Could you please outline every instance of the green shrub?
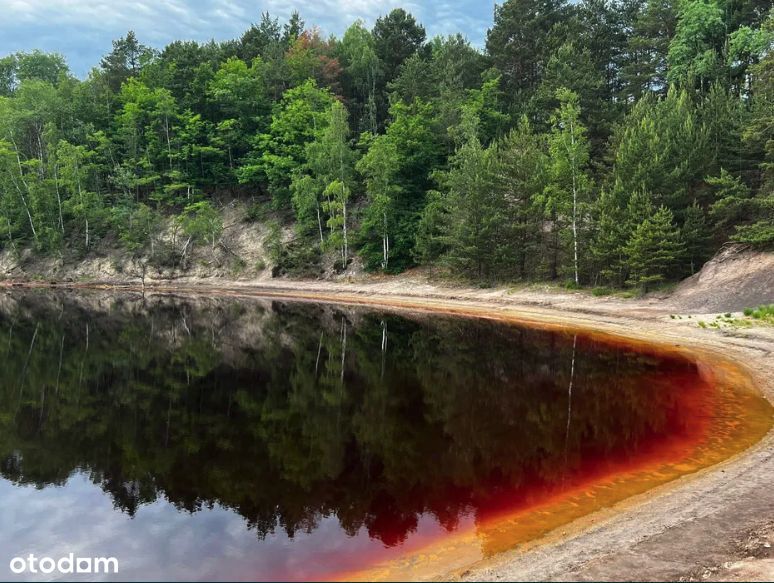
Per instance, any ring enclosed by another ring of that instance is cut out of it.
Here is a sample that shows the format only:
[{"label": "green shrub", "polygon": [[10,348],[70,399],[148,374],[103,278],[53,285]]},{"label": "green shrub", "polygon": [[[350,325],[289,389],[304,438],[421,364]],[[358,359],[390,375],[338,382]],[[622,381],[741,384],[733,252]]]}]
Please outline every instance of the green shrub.
[{"label": "green shrub", "polygon": [[757,320],[770,320],[774,321],[774,304],[770,304],[768,305],[762,305],[755,308],[745,308],[743,312],[745,316],[750,317]]},{"label": "green shrub", "polygon": [[208,243],[213,250],[223,231],[222,215],[207,201],[203,201],[187,205],[183,211],[177,218],[178,223],[180,224],[184,233],[190,237],[196,243]]},{"label": "green shrub", "polygon": [[609,295],[613,293],[611,289],[607,287],[596,287],[592,289],[592,295],[597,297],[601,296],[605,296]]}]

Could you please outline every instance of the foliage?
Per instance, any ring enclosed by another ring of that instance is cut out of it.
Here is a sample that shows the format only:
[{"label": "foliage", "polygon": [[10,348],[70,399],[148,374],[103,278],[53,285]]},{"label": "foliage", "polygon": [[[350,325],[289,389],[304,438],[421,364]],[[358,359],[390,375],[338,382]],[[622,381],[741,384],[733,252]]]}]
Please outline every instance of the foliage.
[{"label": "foliage", "polygon": [[[223,225],[213,201],[241,197],[253,204],[250,221],[278,220],[281,232],[295,235],[276,255],[280,273],[319,273],[324,263],[345,266],[356,252],[367,269],[395,273],[423,263],[475,279],[547,279],[600,286],[647,285],[693,273],[725,242],[736,241],[760,248],[774,248],[773,18],[764,0],[743,0],[730,4],[712,0],[605,2],[601,0],[507,0],[497,5],[483,52],[458,33],[427,39],[423,25],[400,8],[378,18],[371,30],[358,20],[338,39],[305,24],[296,12],[284,23],[265,13],[237,39],[221,42],[174,41],[160,50],[151,49],[129,30],[84,79],[73,78],[62,55],[33,51],[0,56],[0,248],[76,258],[119,244],[135,255],[177,265],[179,230],[192,242],[216,246]],[[645,254],[661,249],[649,264]]]},{"label": "foliage", "polygon": [[679,232],[674,225],[671,211],[663,205],[651,216],[638,225],[634,231],[626,246],[626,253],[631,271],[630,282],[647,290],[650,285],[665,280],[680,259],[685,250]]},{"label": "foliage", "polygon": [[207,201],[202,201],[186,206],[178,219],[184,233],[191,238],[192,241],[206,243],[210,245],[213,250],[223,230],[223,226],[221,214]]}]

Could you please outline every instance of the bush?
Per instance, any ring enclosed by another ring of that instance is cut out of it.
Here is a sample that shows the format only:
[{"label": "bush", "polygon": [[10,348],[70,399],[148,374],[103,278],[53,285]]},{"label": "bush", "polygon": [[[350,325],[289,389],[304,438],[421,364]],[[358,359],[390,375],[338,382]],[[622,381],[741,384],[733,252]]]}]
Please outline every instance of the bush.
[{"label": "bush", "polygon": [[596,287],[592,289],[592,295],[597,297],[602,296],[606,296],[612,294],[612,290],[610,288],[606,287]]},{"label": "bush", "polygon": [[250,205],[247,210],[246,217],[247,221],[257,222],[266,220],[271,210],[270,206],[268,204],[256,202]]},{"label": "bush", "polygon": [[207,201],[202,201],[187,206],[178,218],[178,220],[185,234],[192,238],[194,242],[201,242],[208,243],[213,250],[223,230],[223,224],[221,214]]},{"label": "bush", "polygon": [[762,305],[758,307],[752,311],[752,318],[760,320],[763,319],[774,318],[774,304],[769,305]]},{"label": "bush", "polygon": [[294,277],[318,277],[321,272],[320,262],[321,258],[321,252],[318,245],[313,245],[304,240],[295,240],[284,244],[274,245],[274,249],[270,252],[273,263],[272,270],[272,277],[287,275]]},{"label": "bush", "polygon": [[112,211],[111,220],[121,242],[126,249],[134,253],[139,252],[155,239],[160,231],[162,219],[160,214],[143,203],[137,204],[129,203],[116,206]]}]

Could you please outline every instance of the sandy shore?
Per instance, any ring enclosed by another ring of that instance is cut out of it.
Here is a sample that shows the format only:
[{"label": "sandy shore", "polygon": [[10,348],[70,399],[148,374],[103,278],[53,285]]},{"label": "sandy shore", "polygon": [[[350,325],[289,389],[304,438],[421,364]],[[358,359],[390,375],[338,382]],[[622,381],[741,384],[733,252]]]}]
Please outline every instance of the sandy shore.
[{"label": "sandy shore", "polygon": [[[466,580],[774,580],[774,434],[770,433],[758,445],[726,462],[655,489],[602,512],[592,514],[551,534],[530,550],[506,552],[452,576]],[[700,320],[712,321],[712,315],[686,314],[678,301],[667,298],[639,300],[592,296],[588,294],[536,288],[514,289],[477,289],[437,285],[403,277],[342,283],[285,281],[232,282],[192,279],[175,283],[155,282],[147,286],[146,293],[200,293],[234,295],[268,295],[382,305],[400,308],[440,310],[519,318],[554,326],[583,326],[609,333],[703,349],[731,359],[746,368],[768,400],[774,402],[774,327],[706,329],[696,324]],[[113,281],[84,285],[68,284],[67,287],[140,288]]]}]

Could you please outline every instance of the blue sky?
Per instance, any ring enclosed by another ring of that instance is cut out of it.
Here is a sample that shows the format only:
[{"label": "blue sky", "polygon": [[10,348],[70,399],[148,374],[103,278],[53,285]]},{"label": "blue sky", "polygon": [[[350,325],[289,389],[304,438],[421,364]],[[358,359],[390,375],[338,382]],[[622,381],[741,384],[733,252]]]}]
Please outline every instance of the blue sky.
[{"label": "blue sky", "polygon": [[412,13],[425,27],[429,36],[461,32],[477,45],[481,45],[492,20],[493,2],[473,0],[414,0],[399,2],[389,0],[163,0],[0,0],[0,55],[37,48],[63,54],[76,75],[84,76],[111,47],[111,40],[124,35],[128,29],[133,29],[143,43],[159,48],[176,39],[205,41],[210,39],[221,40],[238,37],[253,22],[257,22],[262,12],[267,10],[282,21],[295,9],[300,12],[307,25],[317,24],[326,34],[332,33],[339,36],[352,21],[362,18],[369,27],[379,15],[400,6]]}]

